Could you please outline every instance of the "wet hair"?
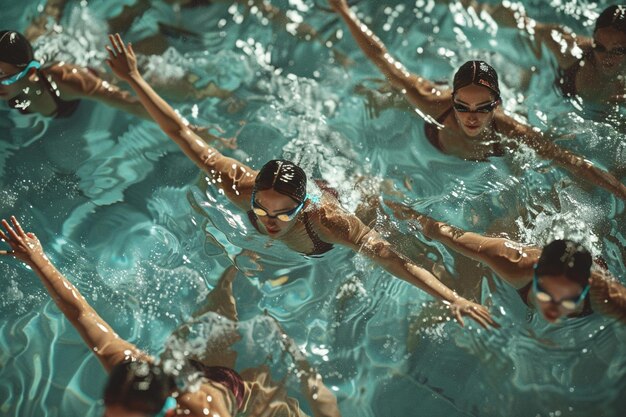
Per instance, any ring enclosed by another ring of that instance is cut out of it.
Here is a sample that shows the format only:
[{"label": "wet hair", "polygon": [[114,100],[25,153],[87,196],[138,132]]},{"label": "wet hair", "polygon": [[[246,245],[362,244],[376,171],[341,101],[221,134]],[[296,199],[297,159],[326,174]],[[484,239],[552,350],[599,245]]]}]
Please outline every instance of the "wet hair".
[{"label": "wet hair", "polygon": [[453,97],[458,90],[472,84],[483,86],[489,89],[494,95],[496,100],[500,99],[500,92],[497,72],[495,70],[492,66],[483,61],[473,60],[475,61],[469,61],[462,65],[457,71],[454,76],[453,85]]},{"label": "wet hair", "polygon": [[174,380],[163,371],[161,367],[144,361],[127,361],[119,364],[112,369],[104,392],[104,405],[119,405],[131,411],[149,414],[155,414],[160,412],[175,384]]},{"label": "wet hair", "polygon": [[594,33],[598,30],[604,28],[612,28],[621,32],[626,33],[626,5],[614,5],[607,8],[601,13],[596,21]]},{"label": "wet hair", "polygon": [[0,61],[20,67],[26,67],[34,58],[34,54],[33,49],[29,41],[21,34],[14,31],[4,30],[0,32]]},{"label": "wet hair", "polygon": [[259,191],[272,189],[279,193],[289,196],[296,202],[301,202],[305,199],[306,195],[307,177],[305,172],[297,165],[290,161],[284,160],[271,160],[262,167],[257,176],[255,182],[255,191]]},{"label": "wet hair", "polygon": [[536,267],[536,272],[537,276],[552,275],[562,275],[584,287],[588,284],[592,262],[592,257],[589,251],[580,244],[570,240],[555,240],[544,247]]}]

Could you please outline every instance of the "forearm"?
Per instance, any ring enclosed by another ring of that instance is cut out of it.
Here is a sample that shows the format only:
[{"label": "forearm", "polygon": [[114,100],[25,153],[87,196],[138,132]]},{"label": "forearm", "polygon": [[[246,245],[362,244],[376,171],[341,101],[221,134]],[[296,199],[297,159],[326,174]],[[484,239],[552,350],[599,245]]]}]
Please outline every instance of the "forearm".
[{"label": "forearm", "polygon": [[154,90],[143,78],[138,72],[134,72],[127,81],[136,94],[139,100],[150,116],[161,128],[167,135],[174,135],[187,128],[181,118],[169,104],[157,94]]},{"label": "forearm", "polygon": [[446,286],[427,270],[417,265],[393,248],[390,243],[375,235],[364,238],[364,243],[361,247],[362,251],[373,260],[384,268],[393,275],[421,289],[437,299],[443,300],[451,302],[458,298],[457,294]]},{"label": "forearm", "polygon": [[606,316],[614,318],[622,323],[626,324],[626,288],[618,282],[613,280],[602,282],[599,291],[594,281],[592,284],[590,294],[591,303],[593,310],[598,312]]},{"label": "forearm", "polygon": [[609,173],[595,166],[590,162],[581,157],[554,144],[543,138],[530,143],[530,145],[537,153],[541,158],[554,161],[557,165],[573,174],[574,177],[583,179],[608,191],[617,197],[626,200],[626,186]]},{"label": "forearm", "polygon": [[32,261],[29,265],[33,271],[37,274],[50,295],[59,308],[72,324],[76,323],[81,315],[86,313],[92,311],[91,307],[88,305],[75,287],[49,260],[45,254],[41,254],[33,257]]},{"label": "forearm", "polygon": [[382,41],[363,23],[357,18],[356,14],[347,7],[342,7],[337,11],[346,23],[354,39],[365,54],[381,71],[390,82],[395,89],[402,89],[410,87],[406,85],[409,80],[411,75],[400,62],[396,61],[388,52]]},{"label": "forearm", "polygon": [[317,372],[313,371],[314,372],[306,372],[301,378],[301,391],[305,397],[312,411],[313,417],[340,417],[341,415],[338,408],[336,396],[324,385],[321,377]]}]

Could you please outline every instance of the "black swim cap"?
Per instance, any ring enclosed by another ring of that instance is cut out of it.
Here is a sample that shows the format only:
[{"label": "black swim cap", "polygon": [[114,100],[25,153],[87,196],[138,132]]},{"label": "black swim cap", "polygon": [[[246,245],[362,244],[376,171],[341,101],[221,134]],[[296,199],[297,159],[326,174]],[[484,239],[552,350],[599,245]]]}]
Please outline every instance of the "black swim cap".
[{"label": "black swim cap", "polygon": [[33,48],[28,40],[20,33],[13,31],[4,30],[0,32],[0,61],[20,67],[24,67],[30,63],[34,58]]},{"label": "black swim cap", "polygon": [[259,191],[264,190],[272,189],[280,193],[288,196],[297,202],[301,202],[305,199],[306,195],[307,178],[305,172],[298,166],[291,161],[283,160],[271,160],[262,167],[257,176],[255,182],[255,190]]},{"label": "black swim cap", "polygon": [[483,86],[491,90],[496,97],[496,99],[500,99],[500,94],[498,76],[494,68],[485,62],[483,61],[468,61],[459,68],[455,74],[453,82],[453,95],[461,88],[465,87],[472,84]]},{"label": "black swim cap", "polygon": [[590,253],[586,248],[579,244],[570,240],[555,240],[544,247],[536,267],[537,276],[550,275],[564,275],[571,280],[576,282],[584,287],[588,284],[588,280],[590,276],[590,270],[592,263],[592,257]]},{"label": "black swim cap", "polygon": [[626,33],[626,5],[614,5],[607,8],[601,13],[596,21],[594,32],[602,28],[612,28],[622,32]]},{"label": "black swim cap", "polygon": [[117,365],[112,370],[105,388],[104,397],[104,405],[119,405],[130,411],[139,412],[147,414],[155,414],[161,411],[170,393],[176,387],[173,379],[164,372],[159,366],[143,361],[128,361]]}]

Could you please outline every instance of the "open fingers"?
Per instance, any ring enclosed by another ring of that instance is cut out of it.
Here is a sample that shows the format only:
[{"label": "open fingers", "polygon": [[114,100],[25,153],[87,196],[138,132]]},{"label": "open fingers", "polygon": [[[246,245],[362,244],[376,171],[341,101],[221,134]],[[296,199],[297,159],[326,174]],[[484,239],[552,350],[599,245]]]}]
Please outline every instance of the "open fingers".
[{"label": "open fingers", "polygon": [[457,309],[454,311],[455,317],[461,327],[464,327],[464,321],[462,317],[461,311],[458,309]]},{"label": "open fingers", "polygon": [[18,234],[22,237],[26,238],[27,236],[26,234],[19,223],[16,217],[15,216],[11,216],[11,221],[13,224]]},{"label": "open fingers", "polygon": [[14,252],[13,251],[1,250],[0,251],[0,255],[10,256],[14,256]]},{"label": "open fingers", "polygon": [[116,38],[118,45],[119,50],[120,48],[120,52],[126,54],[127,52],[126,47],[119,33],[116,33],[115,36],[115,40]]},{"label": "open fingers", "polygon": [[128,50],[133,57],[135,55],[132,45],[133,44],[129,42],[128,45]]},{"label": "open fingers", "polygon": [[20,236],[15,232],[15,231],[5,219],[2,219],[2,225],[6,230],[7,231],[10,238],[11,241],[12,239],[15,243],[21,240]]},{"label": "open fingers", "polygon": [[9,242],[9,238],[6,235],[1,229],[0,232],[0,238],[3,242],[4,241],[8,243]]},{"label": "open fingers", "polygon": [[111,47],[107,45],[105,48],[109,54],[110,59],[106,61],[110,62],[116,58],[116,54],[115,53]]},{"label": "open fingers", "polygon": [[110,34],[109,35],[109,39],[114,50],[117,54],[121,54],[123,52],[122,49],[118,43],[117,39],[114,35]]}]

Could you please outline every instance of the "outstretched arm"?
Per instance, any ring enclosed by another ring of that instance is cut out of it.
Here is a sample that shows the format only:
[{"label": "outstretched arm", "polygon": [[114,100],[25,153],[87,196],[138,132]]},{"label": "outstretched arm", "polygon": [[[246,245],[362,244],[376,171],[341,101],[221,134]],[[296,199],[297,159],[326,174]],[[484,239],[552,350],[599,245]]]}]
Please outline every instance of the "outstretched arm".
[{"label": "outstretched arm", "polygon": [[381,71],[395,89],[402,92],[410,103],[426,115],[436,117],[445,111],[451,104],[450,95],[440,92],[433,83],[415,74],[410,73],[402,64],[391,56],[382,42],[350,9],[346,0],[329,0],[329,4],[344,20],[357,43],[366,55]]},{"label": "outstretched arm", "polygon": [[569,151],[555,144],[549,140],[541,133],[506,116],[497,121],[499,129],[503,132],[505,136],[518,140],[535,151],[540,158],[553,161],[562,168],[570,172],[576,178],[581,178],[608,191],[623,200],[626,200],[626,186],[611,174],[595,166],[584,158]]},{"label": "outstretched arm", "polygon": [[[122,111],[141,118],[152,121],[152,118],[139,99],[129,92],[118,87],[101,78],[97,73],[90,69],[68,64],[62,64],[53,66],[46,71],[57,84],[64,99],[86,99],[100,102]],[[191,130],[208,142],[215,142],[220,143],[227,147],[234,148],[234,140],[221,138],[210,133],[207,128],[189,125]]]},{"label": "outstretched arm", "polygon": [[64,276],[60,273],[45,254],[37,237],[32,233],[25,233],[15,217],[11,217],[12,226],[5,220],[1,221],[6,233],[0,230],[0,238],[10,245],[11,251],[0,251],[0,255],[15,257],[25,263],[38,275],[51,297],[65,316],[79,333],[89,348],[93,351],[108,372],[117,364],[132,357],[153,360],[134,345],[120,338],[87,302],[74,285]]},{"label": "outstretched arm", "polygon": [[526,32],[530,35],[534,52],[537,57],[541,56],[542,44],[550,50],[557,60],[560,68],[566,69],[582,58],[583,48],[590,46],[590,39],[583,37],[578,37],[564,26],[556,24],[538,22],[528,16],[522,4],[515,2],[501,2],[494,4],[483,4],[473,0],[460,0],[464,7],[473,9],[478,12],[487,12],[499,26],[517,28]]},{"label": "outstretched arm", "polygon": [[418,221],[423,235],[439,242],[456,252],[487,265],[500,277],[516,288],[520,288],[526,285],[533,278],[533,267],[542,252],[539,248],[523,245],[517,242],[502,238],[487,237],[476,233],[469,232],[442,222],[437,221],[401,204],[386,200],[385,204],[392,209],[396,217],[400,219],[410,219]]},{"label": "outstretched arm", "polygon": [[289,337],[274,317],[270,316],[277,329],[283,348],[291,357],[297,369],[296,373],[300,381],[300,389],[311,409],[314,417],[341,417],[336,398],[334,394],[328,389],[323,382],[322,377],[317,371],[308,361],[305,354],[301,351],[293,339]]},{"label": "outstretched arm", "polygon": [[626,324],[626,288],[616,279],[607,272],[597,270],[592,273],[590,284],[590,295],[591,305],[593,310],[602,314],[616,319],[625,324]]},{"label": "outstretched arm", "polygon": [[465,324],[461,316],[465,315],[471,317],[484,327],[495,324],[486,308],[481,305],[468,301],[446,286],[427,270],[417,265],[403,255],[377,232],[364,224],[354,215],[347,212],[337,205],[332,203],[325,203],[319,210],[319,219],[317,219],[320,234],[323,240],[330,242],[347,246],[357,252],[361,252],[392,274],[427,292],[434,297],[445,302],[461,325]]},{"label": "outstretched arm", "polygon": [[63,14],[67,0],[47,0],[45,5],[40,15],[34,19],[24,32],[25,37],[32,43],[41,36],[47,33],[49,29],[48,25],[51,20],[55,24],[59,23]]},{"label": "outstretched arm", "polygon": [[181,118],[169,104],[163,100],[141,76],[137,68],[136,58],[131,45],[126,46],[119,35],[114,36],[110,35],[112,47],[107,47],[109,54],[108,63],[116,75],[128,83],[136,93],[141,103],[150,115],[161,128],[197,166],[206,172],[211,179],[229,199],[241,208],[247,210],[257,172],[246,165],[232,158],[225,157],[221,153],[201,139]]}]

